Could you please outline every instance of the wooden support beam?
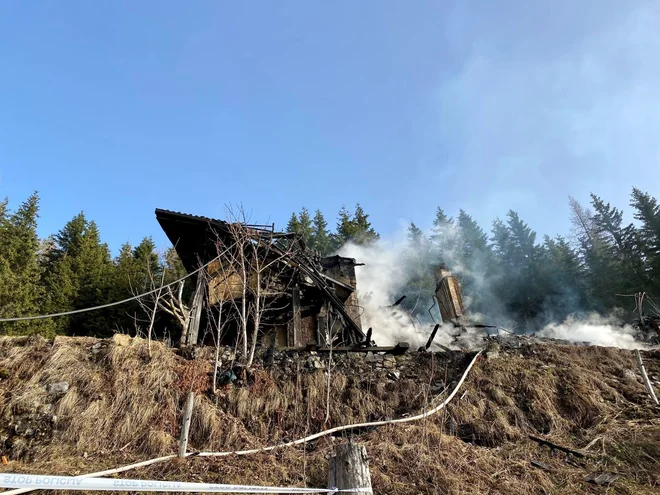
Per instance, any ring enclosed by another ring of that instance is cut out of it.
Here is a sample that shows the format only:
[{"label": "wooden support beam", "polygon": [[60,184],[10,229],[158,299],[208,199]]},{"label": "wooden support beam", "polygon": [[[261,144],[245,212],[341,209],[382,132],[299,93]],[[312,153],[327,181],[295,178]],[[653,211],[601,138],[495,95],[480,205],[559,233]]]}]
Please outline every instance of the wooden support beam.
[{"label": "wooden support beam", "polygon": [[302,328],[301,307],[301,303],[300,290],[297,286],[292,289],[292,303],[293,319],[291,340],[293,346],[300,346],[303,344],[302,339]]},{"label": "wooden support beam", "polygon": [[202,309],[204,302],[204,297],[205,281],[203,276],[199,275],[198,274],[196,287],[192,302],[189,322],[185,345],[188,346],[193,346],[197,344],[201,317],[202,313]]},{"label": "wooden support beam", "polygon": [[184,409],[184,415],[183,415],[181,431],[179,440],[179,444],[178,457],[181,458],[185,457],[187,447],[189,432],[190,425],[194,403],[194,392],[189,392],[186,403]]},{"label": "wooden support beam", "polygon": [[350,443],[335,446],[335,455],[330,460],[329,466],[328,489],[348,490],[355,489],[361,493],[373,495],[367,454],[365,446]]}]

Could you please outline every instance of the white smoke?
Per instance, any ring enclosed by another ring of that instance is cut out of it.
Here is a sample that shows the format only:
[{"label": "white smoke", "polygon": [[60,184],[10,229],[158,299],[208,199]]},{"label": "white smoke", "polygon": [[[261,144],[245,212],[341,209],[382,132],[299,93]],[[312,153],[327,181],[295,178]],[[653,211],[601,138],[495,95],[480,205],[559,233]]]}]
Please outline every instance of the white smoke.
[{"label": "white smoke", "polygon": [[361,317],[363,328],[373,328],[373,339],[380,345],[394,345],[399,341],[408,341],[413,347],[421,345],[422,336],[418,333],[417,324],[406,314],[391,307],[396,300],[403,295],[400,291],[408,279],[407,270],[401,254],[406,247],[404,242],[393,242],[381,240],[377,243],[367,246],[358,245],[351,243],[345,245],[340,249],[339,254],[344,257],[355,258],[357,262],[366,264],[356,268],[358,302],[363,310]]},{"label": "white smoke", "polygon": [[535,335],[542,337],[568,340],[575,342],[587,342],[591,345],[595,345],[631,349],[640,349],[648,347],[634,338],[635,330],[632,326],[628,325],[621,326],[614,317],[604,317],[593,312],[589,317],[580,319],[570,316],[562,323],[550,323]]},{"label": "white smoke", "polygon": [[[393,303],[402,296],[405,287],[411,276],[410,256],[412,248],[401,234],[396,241],[382,240],[367,246],[348,243],[338,251],[341,256],[352,258],[365,265],[356,268],[358,304],[362,307],[361,319],[363,328],[373,328],[373,339],[379,345],[394,345],[399,342],[408,342],[414,350],[425,344],[433,328],[433,324],[428,317],[420,321],[412,314],[400,308],[392,307]],[[610,346],[628,349],[648,347],[634,338],[635,329],[629,325],[621,325],[615,317],[604,317],[595,313],[585,317],[570,316],[560,323],[550,323],[537,333],[537,337],[560,339],[576,342],[587,342],[591,345]],[[438,344],[453,348],[472,349],[482,346],[485,333],[482,329],[467,328],[467,332],[461,334],[453,325],[445,324],[437,332],[432,349],[438,349]],[[463,266],[452,267],[459,276],[468,274],[479,280],[486,280],[480,266],[469,267]],[[466,307],[470,321],[476,323],[497,324],[486,320],[480,315],[469,313],[469,302]],[[483,287],[476,288],[487,293],[493,305],[502,306],[494,298],[490,287],[485,283]],[[440,323],[441,317],[435,307],[434,319]],[[426,314],[428,308],[417,308],[417,313]],[[446,253],[451,264],[452,253]],[[434,266],[428,266],[431,274]],[[519,329],[523,334],[526,329]]]},{"label": "white smoke", "polygon": [[[356,268],[358,303],[363,310],[361,314],[362,328],[373,328],[373,339],[379,345],[394,345],[399,342],[408,342],[414,350],[426,344],[434,325],[429,321],[420,321],[413,314],[391,305],[403,295],[403,289],[410,277],[410,268],[405,253],[410,253],[410,247],[405,240],[395,241],[380,240],[379,242],[366,246],[349,243],[340,249],[339,254],[344,257],[355,258],[357,262],[366,264]],[[459,331],[450,325],[443,325],[437,332],[433,342],[432,350],[438,348],[438,344],[454,348],[473,349],[484,332],[474,329],[470,329],[460,337],[460,341],[456,342],[453,336]],[[435,318],[439,323],[441,319],[436,307]],[[419,308],[423,313],[429,308]],[[431,273],[434,267],[428,266]]]}]

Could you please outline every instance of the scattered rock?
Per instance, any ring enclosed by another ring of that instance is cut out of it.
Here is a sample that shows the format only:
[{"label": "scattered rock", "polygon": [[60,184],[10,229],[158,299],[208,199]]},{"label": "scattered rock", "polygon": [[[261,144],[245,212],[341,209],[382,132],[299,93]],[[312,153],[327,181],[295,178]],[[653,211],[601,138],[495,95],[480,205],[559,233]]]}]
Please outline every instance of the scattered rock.
[{"label": "scattered rock", "polygon": [[489,359],[495,359],[499,358],[500,352],[500,345],[496,343],[492,343],[487,346],[485,354],[488,360]]},{"label": "scattered rock", "polygon": [[598,485],[608,485],[622,476],[620,474],[604,472],[604,473],[593,472],[586,477],[585,480],[586,481],[594,483]]},{"label": "scattered rock", "polygon": [[68,391],[69,387],[69,383],[65,381],[57,382],[50,384],[47,388],[47,392],[52,395],[63,395]]},{"label": "scattered rock", "polygon": [[375,354],[371,352],[368,352],[365,361],[369,363],[382,363],[384,359],[382,355],[378,354]]},{"label": "scattered rock", "polygon": [[430,392],[433,394],[437,394],[442,392],[446,387],[443,381],[436,381],[430,388]]},{"label": "scattered rock", "polygon": [[324,368],[324,365],[320,358],[316,355],[311,355],[306,362],[306,364],[307,368],[312,369],[320,369]]},{"label": "scattered rock", "polygon": [[396,370],[395,370],[388,372],[387,377],[388,379],[393,380],[395,381],[399,379],[401,374],[400,371]]},{"label": "scattered rock", "polygon": [[627,380],[632,381],[638,381],[638,379],[637,374],[633,371],[629,369],[623,369],[621,372],[622,377]]},{"label": "scattered rock", "polygon": [[385,355],[382,362],[384,368],[389,369],[395,368],[397,363],[395,357],[391,355]]}]

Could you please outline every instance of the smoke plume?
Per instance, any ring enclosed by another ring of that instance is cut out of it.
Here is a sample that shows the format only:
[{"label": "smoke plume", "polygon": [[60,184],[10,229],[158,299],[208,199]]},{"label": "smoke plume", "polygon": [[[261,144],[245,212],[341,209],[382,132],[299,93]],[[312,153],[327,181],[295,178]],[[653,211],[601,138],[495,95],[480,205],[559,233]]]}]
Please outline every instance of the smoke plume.
[{"label": "smoke plume", "polygon": [[[382,240],[366,246],[349,243],[340,249],[339,254],[365,264],[356,268],[358,300],[362,310],[361,316],[363,328],[373,328],[373,338],[378,345],[394,345],[398,342],[408,342],[414,350],[425,344],[436,322],[440,324],[441,320],[437,305],[429,312],[429,304],[433,290],[433,285],[421,289],[430,293],[422,300],[410,301],[410,279],[419,274],[419,260],[428,259],[428,248],[415,248],[401,235],[398,240]],[[578,307],[576,313],[566,318],[545,324],[535,335],[539,337],[561,339],[576,342],[587,342],[591,345],[610,346],[629,349],[646,347],[634,338],[635,330],[629,325],[623,325],[615,318],[593,314],[578,316]],[[504,304],[496,298],[496,292],[491,285],[493,279],[485,273],[486,268],[480,259],[470,266],[450,263],[454,259],[459,259],[450,251],[444,251],[443,256],[459,279],[470,278],[478,282],[473,290],[479,294],[483,307],[483,300],[494,310],[491,314],[478,314],[471,306],[470,297],[463,297],[469,322],[506,326],[506,322],[514,321],[503,310]],[[483,329],[467,327],[467,332],[462,333],[446,321],[436,334],[432,349],[438,349],[438,344],[453,348],[473,349],[483,344],[483,338],[486,334]],[[391,306],[403,295],[409,296],[407,306]],[[432,284],[434,265],[430,262],[422,268],[427,271]],[[534,328],[518,328],[517,333],[530,333]],[[445,233],[447,237],[456,235],[455,228]]]},{"label": "smoke plume", "polygon": [[628,349],[644,348],[647,346],[634,339],[635,329],[629,325],[621,325],[614,317],[604,317],[595,313],[581,319],[571,316],[561,323],[551,323],[535,335],[543,337],[568,340],[575,342],[587,342],[591,345],[595,345]]},{"label": "smoke plume", "polygon": [[[394,345],[399,342],[408,342],[414,350],[425,344],[436,322],[440,323],[441,319],[437,306],[430,313],[427,301],[414,303],[411,311],[392,306],[404,293],[413,271],[411,260],[414,254],[406,241],[382,241],[366,246],[349,243],[342,247],[338,254],[345,257],[354,258],[365,266],[356,267],[357,289],[358,301],[363,310],[361,315],[363,328],[372,328],[374,341],[379,345]],[[483,334],[480,330],[469,328],[468,332],[458,336],[458,330],[452,325],[443,325],[435,336],[431,350],[438,350],[438,344],[453,348],[474,349]],[[433,278],[433,266],[429,265],[429,276]]]}]

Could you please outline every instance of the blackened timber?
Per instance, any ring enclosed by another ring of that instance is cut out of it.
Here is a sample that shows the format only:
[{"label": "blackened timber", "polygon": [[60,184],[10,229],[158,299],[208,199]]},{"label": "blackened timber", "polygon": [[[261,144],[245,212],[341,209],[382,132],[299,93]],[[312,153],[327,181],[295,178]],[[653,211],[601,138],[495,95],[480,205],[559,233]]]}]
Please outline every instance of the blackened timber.
[{"label": "blackened timber", "polygon": [[529,434],[529,438],[537,443],[542,446],[548,446],[552,451],[556,449],[565,452],[565,453],[574,455],[583,459],[587,454],[555,443],[543,438],[537,437]]},{"label": "blackened timber", "polygon": [[311,279],[342,316],[352,332],[354,333],[353,340],[355,343],[363,341],[366,338],[363,332],[347,312],[343,303],[327,286],[321,274],[314,268],[305,263],[300,263],[293,257],[281,249],[277,246],[272,246],[273,251],[277,252],[279,256],[289,257],[291,264],[298,268]]},{"label": "blackened timber", "polygon": [[398,299],[398,300],[393,303],[391,307],[395,307],[399,305],[407,296],[405,295],[404,295]]},{"label": "blackened timber", "polygon": [[367,347],[347,346],[339,346],[335,347],[321,346],[310,344],[304,347],[292,347],[281,349],[281,351],[306,352],[314,351],[317,352],[359,352],[364,353],[368,352],[379,353],[386,353],[396,355],[404,354],[410,349],[410,344],[406,342],[400,342],[394,346],[371,346]]},{"label": "blackened timber", "polygon": [[300,290],[298,287],[294,287],[292,291],[292,299],[293,321],[293,346],[300,346],[302,343],[302,328],[300,296]]},{"label": "blackened timber", "polygon": [[425,350],[428,350],[431,346],[439,328],[440,328],[440,324],[436,324],[425,346]]}]

